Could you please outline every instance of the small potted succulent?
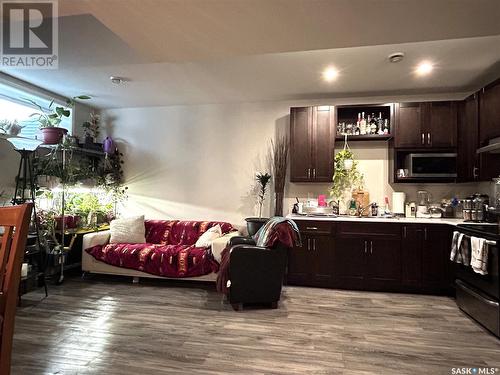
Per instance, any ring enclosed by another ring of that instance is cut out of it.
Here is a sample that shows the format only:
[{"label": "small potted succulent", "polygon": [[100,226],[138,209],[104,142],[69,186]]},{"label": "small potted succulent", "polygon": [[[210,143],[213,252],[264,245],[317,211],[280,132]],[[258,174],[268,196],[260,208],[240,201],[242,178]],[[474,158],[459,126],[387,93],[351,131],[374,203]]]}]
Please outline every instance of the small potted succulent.
[{"label": "small potted succulent", "polygon": [[69,117],[71,113],[70,108],[74,106],[77,99],[84,100],[92,99],[90,96],[80,95],[66,100],[66,106],[54,106],[54,101],[53,99],[46,110],[40,105],[34,101],[29,99],[25,99],[37,108],[39,110],[30,116],[36,116],[40,126],[43,135],[44,143],[50,145],[59,144],[61,141],[63,136],[67,133],[67,129],[58,126],[64,117]]}]

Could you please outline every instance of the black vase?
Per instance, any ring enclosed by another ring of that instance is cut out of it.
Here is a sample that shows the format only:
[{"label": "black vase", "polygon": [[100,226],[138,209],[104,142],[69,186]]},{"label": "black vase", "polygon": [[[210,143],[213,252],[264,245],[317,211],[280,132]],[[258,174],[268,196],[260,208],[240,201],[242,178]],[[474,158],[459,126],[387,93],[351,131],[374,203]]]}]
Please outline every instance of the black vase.
[{"label": "black vase", "polygon": [[245,220],[247,224],[247,229],[249,236],[254,236],[257,232],[269,219],[270,218],[264,218],[252,217],[250,218],[246,218]]}]

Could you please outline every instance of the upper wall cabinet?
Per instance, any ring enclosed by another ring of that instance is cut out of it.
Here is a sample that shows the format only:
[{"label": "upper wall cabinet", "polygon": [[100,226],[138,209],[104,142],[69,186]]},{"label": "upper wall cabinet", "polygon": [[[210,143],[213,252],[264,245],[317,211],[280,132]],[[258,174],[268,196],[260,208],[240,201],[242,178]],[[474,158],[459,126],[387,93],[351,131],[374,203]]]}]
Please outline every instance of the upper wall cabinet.
[{"label": "upper wall cabinet", "polygon": [[456,147],[457,118],[457,107],[456,102],[446,101],[440,102],[408,103],[402,103],[396,104],[396,113],[395,136],[394,143],[396,148],[452,148]]},{"label": "upper wall cabinet", "polygon": [[497,80],[480,91],[479,98],[479,138],[480,146],[485,146],[491,138],[500,137],[500,80]]},{"label": "upper wall cabinet", "polygon": [[458,182],[462,182],[477,181],[479,177],[479,158],[476,152],[478,145],[479,122],[478,111],[478,105],[479,103],[477,94],[473,94],[458,104],[458,127],[457,150],[457,178]]},{"label": "upper wall cabinet", "polygon": [[335,122],[334,119],[334,107],[330,106],[317,106],[315,107],[299,107],[291,108],[290,115],[290,132],[291,182],[331,182],[333,175],[334,137]]}]

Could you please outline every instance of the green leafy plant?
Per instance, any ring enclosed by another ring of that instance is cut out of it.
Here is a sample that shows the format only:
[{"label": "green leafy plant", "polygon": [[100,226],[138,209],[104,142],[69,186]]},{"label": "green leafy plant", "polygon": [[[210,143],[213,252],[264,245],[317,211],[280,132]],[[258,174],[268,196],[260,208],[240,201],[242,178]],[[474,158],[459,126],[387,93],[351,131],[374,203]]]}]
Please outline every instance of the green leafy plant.
[{"label": "green leafy plant", "polygon": [[84,122],[82,125],[83,128],[86,136],[89,137],[94,138],[94,139],[98,137],[99,133],[100,120],[100,116],[94,113],[91,113],[90,116],[89,120]]},{"label": "green leafy plant", "polygon": [[[346,192],[357,188],[361,188],[364,184],[364,177],[362,173],[358,171],[358,161],[355,160],[354,155],[349,148],[346,147],[337,153],[334,158],[334,168],[333,185],[331,189],[331,195],[336,199],[342,199]],[[352,162],[352,166],[349,168],[345,168]]]},{"label": "green leafy plant", "polygon": [[259,218],[261,217],[262,213],[262,208],[265,198],[267,186],[269,183],[271,179],[271,175],[268,173],[257,173],[256,175],[256,179],[259,184],[258,200],[259,206]]},{"label": "green leafy plant", "polygon": [[70,108],[74,107],[76,100],[87,100],[92,98],[86,95],[79,95],[66,100],[66,106],[54,106],[54,100],[51,101],[48,108],[46,109],[36,102],[30,99],[24,99],[37,108],[38,112],[31,114],[31,117],[37,117],[37,121],[39,122],[40,128],[57,127],[61,122],[64,117],[69,117],[71,113]]}]

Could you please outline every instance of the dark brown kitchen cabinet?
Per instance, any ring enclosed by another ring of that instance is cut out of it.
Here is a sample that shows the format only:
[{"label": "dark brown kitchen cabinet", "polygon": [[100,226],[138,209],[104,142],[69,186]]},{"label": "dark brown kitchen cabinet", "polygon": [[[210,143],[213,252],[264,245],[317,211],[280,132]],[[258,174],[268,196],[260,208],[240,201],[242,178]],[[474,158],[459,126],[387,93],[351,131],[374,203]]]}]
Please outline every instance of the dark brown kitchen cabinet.
[{"label": "dark brown kitchen cabinet", "polygon": [[401,281],[401,253],[400,244],[401,242],[399,238],[376,238],[372,237],[367,240],[369,243],[367,247],[366,258],[367,262],[366,267],[366,285],[371,290],[396,290],[400,287]]},{"label": "dark brown kitchen cabinet", "polygon": [[359,238],[341,238],[339,237],[334,240],[336,241],[334,260],[334,286],[338,288],[363,290],[365,274],[365,248],[366,240]]},{"label": "dark brown kitchen cabinet", "polygon": [[449,259],[452,232],[449,226],[436,224],[429,225],[411,224],[407,224],[402,227],[402,239],[401,243],[402,265],[402,286],[404,290],[440,294],[449,294],[452,287],[451,266]]},{"label": "dark brown kitchen cabinet", "polygon": [[425,146],[425,137],[422,130],[423,123],[422,114],[422,103],[398,103],[396,106],[396,123],[394,131],[394,140],[396,148],[417,148]]},{"label": "dark brown kitchen cabinet", "polygon": [[479,146],[479,137],[478,94],[473,94],[458,104],[458,126],[457,149],[457,182],[466,182],[477,181],[479,178],[479,157],[476,152]]},{"label": "dark brown kitchen cabinet", "polygon": [[337,234],[334,252],[334,286],[339,288],[371,290],[397,290],[401,283],[400,225],[396,224],[366,223],[356,223],[347,222],[337,224]]},{"label": "dark brown kitchen cabinet", "polygon": [[422,264],[422,286],[424,290],[440,293],[449,291],[452,287],[451,270],[451,263],[449,259],[451,248],[452,231],[449,226],[443,225],[426,225],[423,229]]},{"label": "dark brown kitchen cabinet", "polygon": [[295,247],[290,250],[288,259],[287,282],[294,285],[313,286],[328,287],[332,285],[333,270],[333,252],[335,243],[332,236],[333,230],[333,226],[331,222],[311,221],[299,220],[297,224],[301,233],[302,247]]},{"label": "dark brown kitchen cabinet", "polygon": [[452,148],[456,147],[457,118],[457,107],[456,102],[448,101],[440,102],[404,103],[396,104],[396,121],[394,135],[394,143],[396,148],[428,148],[432,149],[437,148]]},{"label": "dark brown kitchen cabinet", "polygon": [[291,108],[290,113],[290,154],[291,182],[331,182],[333,175],[334,139],[335,133],[334,109],[330,106],[318,106],[314,107],[299,107]]},{"label": "dark brown kitchen cabinet", "polygon": [[480,146],[484,146],[487,145],[489,140],[496,137],[500,137],[500,79],[481,89],[479,96],[479,138]]}]

